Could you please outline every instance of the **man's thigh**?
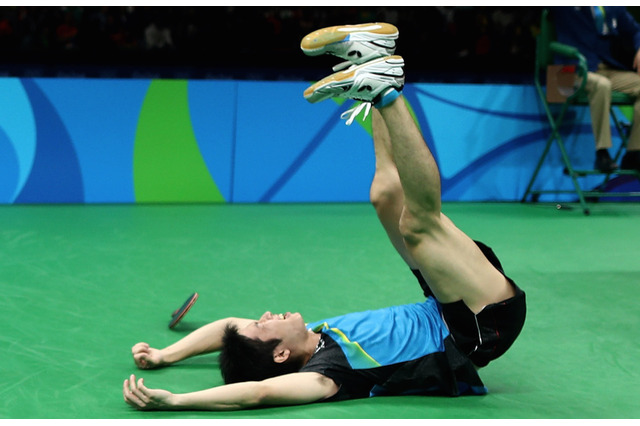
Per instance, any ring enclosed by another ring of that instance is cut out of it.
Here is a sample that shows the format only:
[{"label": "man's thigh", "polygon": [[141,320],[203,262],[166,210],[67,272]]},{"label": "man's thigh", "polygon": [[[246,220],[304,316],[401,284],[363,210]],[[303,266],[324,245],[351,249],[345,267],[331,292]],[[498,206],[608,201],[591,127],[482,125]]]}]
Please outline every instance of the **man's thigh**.
[{"label": "man's thigh", "polygon": [[497,303],[514,295],[513,289],[505,277],[486,257],[475,242],[455,226],[445,215],[441,215],[441,222],[434,232],[433,228],[422,235],[417,243],[408,247],[412,256],[419,266],[422,274],[428,283],[436,298],[442,303],[450,303],[462,300],[474,312],[479,312],[483,307],[492,303]]},{"label": "man's thigh", "polygon": [[628,94],[636,97],[640,95],[640,76],[636,72],[615,70],[604,68],[606,69],[599,69],[597,73],[604,76],[610,80],[612,90]]}]

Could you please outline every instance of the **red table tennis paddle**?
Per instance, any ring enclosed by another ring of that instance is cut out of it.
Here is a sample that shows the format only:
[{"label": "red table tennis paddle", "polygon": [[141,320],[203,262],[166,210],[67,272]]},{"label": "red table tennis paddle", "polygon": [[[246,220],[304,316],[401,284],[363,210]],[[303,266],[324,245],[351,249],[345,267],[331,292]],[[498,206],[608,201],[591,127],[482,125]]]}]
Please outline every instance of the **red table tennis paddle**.
[{"label": "red table tennis paddle", "polygon": [[173,312],[171,320],[169,324],[169,328],[175,327],[181,320],[184,316],[191,308],[194,304],[198,298],[198,293],[196,292],[189,297],[180,308]]}]

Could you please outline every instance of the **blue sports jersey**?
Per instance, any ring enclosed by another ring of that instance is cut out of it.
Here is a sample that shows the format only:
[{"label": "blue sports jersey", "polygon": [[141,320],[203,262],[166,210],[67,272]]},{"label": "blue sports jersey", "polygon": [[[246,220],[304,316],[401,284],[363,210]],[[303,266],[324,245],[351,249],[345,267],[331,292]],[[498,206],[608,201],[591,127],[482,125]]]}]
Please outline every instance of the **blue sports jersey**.
[{"label": "blue sports jersey", "polygon": [[430,297],[424,302],[348,314],[308,324],[308,329],[322,334],[319,343],[313,356],[300,371],[320,373],[332,379],[339,387],[338,393],[328,400],[340,400],[390,394],[439,394],[446,395],[483,394],[487,392],[472,363],[455,345],[441,316],[440,306],[435,298]]},{"label": "blue sports jersey", "polygon": [[349,314],[309,324],[307,328],[315,332],[322,332],[330,336],[342,349],[351,367],[355,369],[373,368],[413,360],[431,353],[444,351],[444,339],[450,334],[441,316],[437,301],[433,298],[428,298],[425,302],[398,306]]}]

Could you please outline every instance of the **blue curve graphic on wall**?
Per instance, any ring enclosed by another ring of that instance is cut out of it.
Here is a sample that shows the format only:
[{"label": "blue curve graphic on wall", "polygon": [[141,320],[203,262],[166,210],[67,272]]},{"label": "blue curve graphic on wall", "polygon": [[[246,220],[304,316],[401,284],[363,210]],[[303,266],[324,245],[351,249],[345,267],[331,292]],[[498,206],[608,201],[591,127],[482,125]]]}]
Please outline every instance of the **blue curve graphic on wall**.
[{"label": "blue curve graphic on wall", "polygon": [[0,182],[4,182],[0,187],[0,203],[8,203],[13,201],[13,196],[14,188],[16,187],[19,168],[16,153],[10,140],[1,127],[0,128]]},{"label": "blue curve graphic on wall", "polygon": [[438,151],[434,144],[433,145],[434,138],[431,131],[431,128],[427,119],[427,115],[415,93],[418,89],[411,90],[412,87],[405,86],[404,95],[414,112],[423,137],[437,164],[439,164],[439,160]]},{"label": "blue curve graphic on wall", "polygon": [[[450,185],[455,185],[466,178],[482,169],[488,169],[502,157],[512,151],[547,138],[549,132],[545,130],[541,130],[527,134],[519,135],[515,137],[478,158],[470,163],[461,171],[455,175],[447,179],[442,177],[443,184]],[[447,100],[418,89],[417,91],[435,99],[466,110],[477,112],[481,114],[505,117],[524,120],[537,121],[544,121],[544,117],[539,115],[527,114],[516,114],[471,107]],[[407,97],[415,111],[417,116],[428,146],[437,162],[437,148],[428,142],[433,139],[430,133],[430,127],[425,113],[422,109],[419,101],[411,92]]]},{"label": "blue curve graphic on wall", "polygon": [[[498,111],[466,105],[456,101],[450,100],[413,86],[405,86],[404,95],[413,109],[426,142],[436,161],[439,162],[439,157],[429,121],[417,94],[426,95],[434,100],[474,114],[479,114],[522,121],[545,122],[545,117],[539,114],[527,114]],[[459,192],[463,183],[468,182],[485,173],[498,162],[513,151],[517,150],[545,138],[545,131],[537,131],[529,134],[523,134],[515,137],[471,162],[461,169],[460,172],[448,178],[441,176],[443,193]],[[339,110],[344,109],[345,105],[340,105],[334,114],[324,124],[321,129],[313,138],[275,182],[260,198],[259,202],[270,202],[273,198],[321,144],[336,125],[343,125],[343,121],[339,119]]]},{"label": "blue curve graphic on wall", "polygon": [[289,166],[269,189],[260,197],[259,202],[270,202],[273,198],[280,190],[302,166],[323,142],[333,127],[342,122],[337,111],[342,107],[338,106],[335,114],[332,114],[319,131],[305,147]]},{"label": "blue curve graphic on wall", "polygon": [[416,91],[428,97],[446,104],[465,110],[476,112],[482,114],[491,114],[489,115],[525,120],[546,122],[546,117],[539,114],[527,114],[503,112],[499,111],[494,111],[484,108],[474,107],[450,100],[434,94],[422,89],[416,89]]},{"label": "blue curve graphic on wall", "polygon": [[22,83],[30,100],[36,122],[36,131],[37,137],[35,157],[30,174],[15,202],[20,203],[84,203],[82,177],[77,156],[68,133],[54,107],[42,91],[32,79],[23,79]]},{"label": "blue curve graphic on wall", "polygon": [[[0,159],[0,165],[3,169],[2,173],[5,179],[1,180],[1,192],[6,193],[10,191],[10,195],[6,202],[13,202],[25,183],[30,172],[35,154],[36,138],[35,120],[30,102],[20,79],[16,78],[1,78],[0,83],[0,124],[0,128],[12,148],[12,154],[6,154],[16,161],[17,170],[8,165],[9,157]],[[9,167],[16,174],[8,179]],[[6,198],[2,197],[3,203]]]},{"label": "blue curve graphic on wall", "polygon": [[[456,173],[449,177],[441,176],[441,189],[443,199],[459,199],[467,188],[471,186],[498,163],[513,152],[540,141],[546,139],[548,131],[544,130],[538,130],[515,136],[468,163]],[[417,95],[424,95],[436,101],[450,105],[462,111],[466,111],[472,114],[478,114],[500,118],[506,118],[521,121],[544,122],[546,118],[538,114],[527,114],[498,111],[475,107],[450,100],[421,89],[413,87],[405,87],[405,96],[414,110],[417,119],[427,144],[437,164],[440,164],[438,152],[427,114]]]}]

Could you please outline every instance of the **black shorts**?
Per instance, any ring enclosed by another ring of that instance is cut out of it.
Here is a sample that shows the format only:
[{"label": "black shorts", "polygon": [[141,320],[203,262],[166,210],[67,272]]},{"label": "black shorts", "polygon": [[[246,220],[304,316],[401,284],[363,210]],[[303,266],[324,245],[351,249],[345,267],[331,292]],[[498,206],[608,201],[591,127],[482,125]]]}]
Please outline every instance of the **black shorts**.
[{"label": "black shorts", "polygon": [[[516,292],[515,296],[499,303],[488,305],[476,315],[461,301],[445,304],[441,304],[443,317],[458,348],[469,357],[476,366],[481,367],[485,366],[491,361],[499,357],[509,349],[520,333],[524,325],[526,314],[526,300],[525,293],[509,278],[505,276],[513,286]],[[479,241],[474,241],[492,264],[504,275],[502,266],[492,249]],[[420,272],[414,270],[414,273],[418,279],[426,297],[434,296]]]}]

